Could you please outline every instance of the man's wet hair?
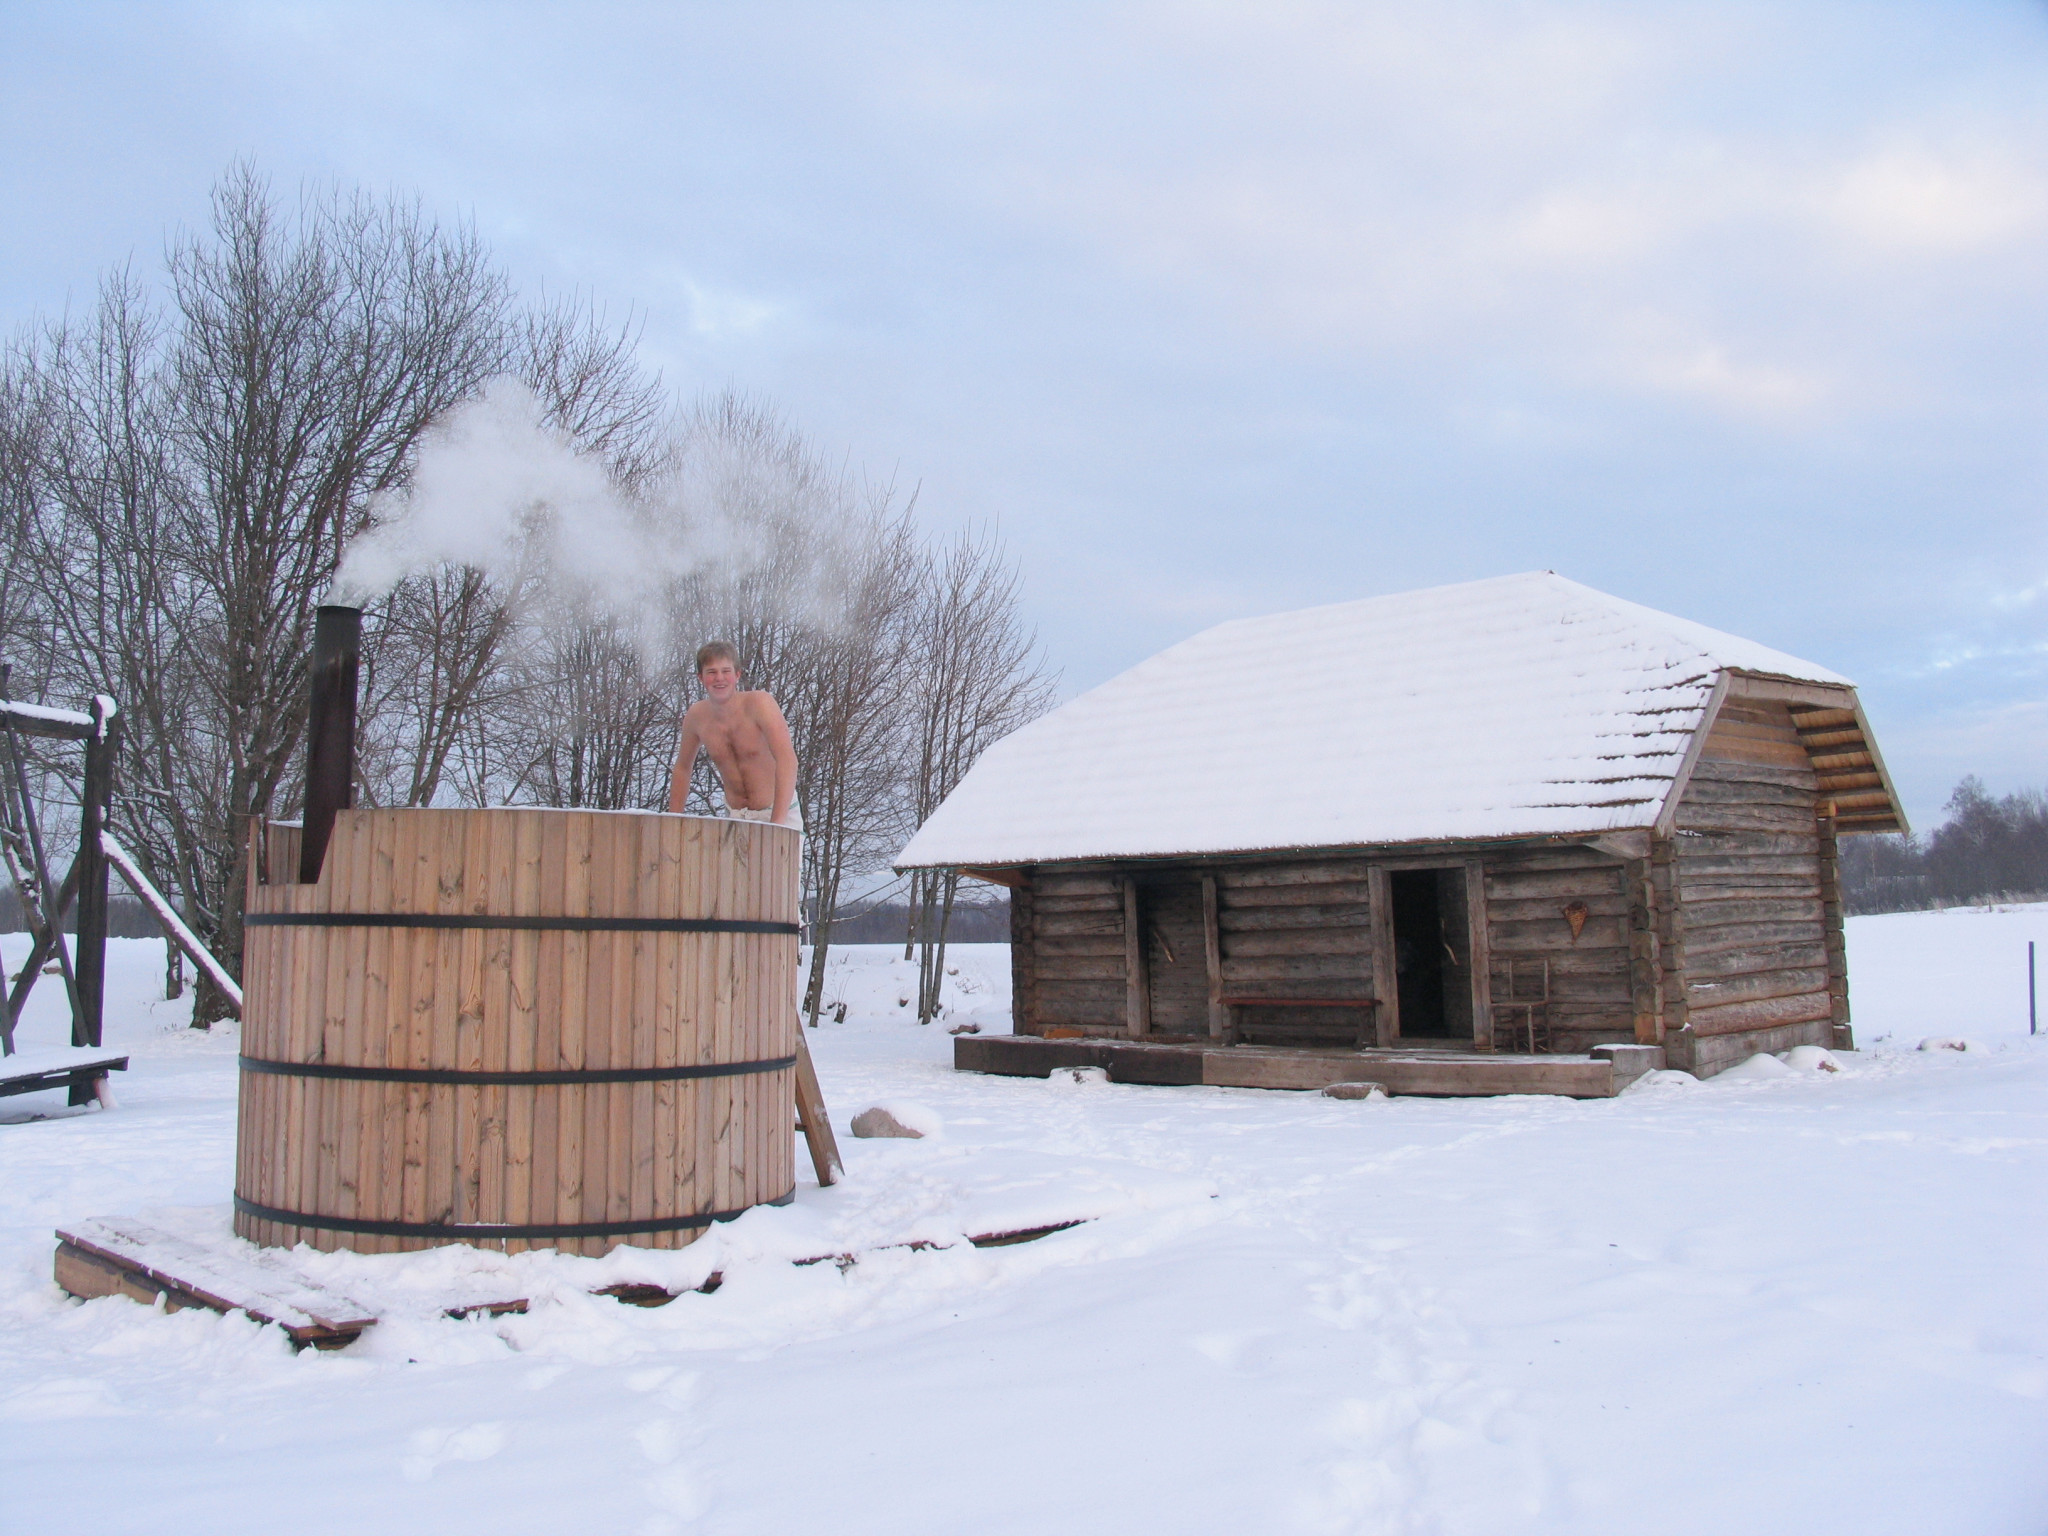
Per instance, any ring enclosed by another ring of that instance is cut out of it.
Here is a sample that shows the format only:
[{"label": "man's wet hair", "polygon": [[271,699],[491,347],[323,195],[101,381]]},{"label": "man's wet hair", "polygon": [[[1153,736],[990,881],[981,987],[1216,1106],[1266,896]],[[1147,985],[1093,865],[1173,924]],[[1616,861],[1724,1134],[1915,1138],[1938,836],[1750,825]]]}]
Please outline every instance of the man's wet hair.
[{"label": "man's wet hair", "polygon": [[700,647],[696,653],[695,670],[700,676],[713,661],[722,660],[730,662],[737,671],[740,665],[738,653],[733,645],[723,641],[712,641]]}]

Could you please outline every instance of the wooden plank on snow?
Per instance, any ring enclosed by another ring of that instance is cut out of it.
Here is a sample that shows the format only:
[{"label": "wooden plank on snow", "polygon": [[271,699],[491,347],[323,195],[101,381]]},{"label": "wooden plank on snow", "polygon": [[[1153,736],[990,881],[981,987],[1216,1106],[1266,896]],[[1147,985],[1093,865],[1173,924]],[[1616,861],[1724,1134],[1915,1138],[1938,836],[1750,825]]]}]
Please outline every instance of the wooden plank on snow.
[{"label": "wooden plank on snow", "polygon": [[376,1321],[374,1312],[354,1300],[319,1285],[293,1270],[282,1253],[226,1239],[214,1248],[132,1218],[94,1218],[57,1231],[56,1283],[82,1299],[121,1293],[147,1303],[162,1295],[170,1311],[195,1306],[221,1312],[241,1311],[258,1321],[279,1326],[298,1344],[337,1345],[354,1338]]}]

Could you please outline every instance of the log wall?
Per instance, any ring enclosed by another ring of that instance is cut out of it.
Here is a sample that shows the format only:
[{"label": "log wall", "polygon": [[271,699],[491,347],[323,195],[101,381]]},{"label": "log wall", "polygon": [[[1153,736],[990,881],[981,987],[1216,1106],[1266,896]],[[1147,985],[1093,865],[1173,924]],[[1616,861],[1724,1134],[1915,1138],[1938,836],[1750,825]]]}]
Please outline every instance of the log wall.
[{"label": "log wall", "polygon": [[[1677,1065],[1706,1075],[1763,1050],[1781,1050],[1800,1043],[1831,1044],[1838,990],[1846,1016],[1846,978],[1830,951],[1830,915],[1823,901],[1822,834],[1816,815],[1817,778],[1786,705],[1730,697],[1716,718],[1677,810],[1673,854],[1683,933],[1683,1029],[1666,1041]],[[1839,941],[1839,902],[1831,923]]]},{"label": "log wall", "polygon": [[[1166,1037],[1208,1037],[1212,1028],[1210,950],[1204,908],[1203,875],[1215,880],[1217,977],[1223,995],[1300,998],[1372,996],[1372,936],[1366,865],[1360,860],[1309,858],[1257,863],[1149,868],[1134,876],[1137,946],[1144,968],[1148,1034]],[[1125,871],[1104,867],[1079,870],[1035,869],[1013,893],[1013,965],[1017,987],[1016,1026],[1020,1033],[1126,1034],[1132,1031]],[[1237,1009],[1241,1038],[1275,1044],[1354,1044],[1360,1032],[1359,1010]]]},{"label": "log wall", "polygon": [[[1486,986],[1475,989],[1496,1050],[1579,1054],[1601,1043],[1665,1044],[1675,1066],[1710,1074],[1755,1052],[1804,1043],[1848,1044],[1848,996],[1832,821],[1806,746],[1786,703],[1736,695],[1724,701],[1699,751],[1669,834],[1607,848],[1575,843],[1491,848],[1476,856],[1486,911],[1475,950]],[[1347,853],[1176,866],[1048,868],[1024,872],[1012,904],[1018,1032],[1199,1038],[1222,1032],[1221,997],[1386,997],[1392,988],[1393,936],[1376,925],[1375,888],[1385,895],[1389,869],[1457,866],[1475,855],[1408,848],[1377,856]],[[1264,1044],[1333,1047],[1396,1040],[1361,1010],[1235,1007],[1227,1015],[1241,1039]]]},{"label": "log wall", "polygon": [[[1374,939],[1368,861],[1325,856],[1223,868],[1217,871],[1218,934],[1224,995],[1283,998],[1375,997]],[[1355,1009],[1317,1010],[1245,1007],[1233,1010],[1241,1039],[1262,1045],[1354,1046],[1370,1020]]]},{"label": "log wall", "polygon": [[[1491,855],[1485,861],[1495,1049],[1579,1053],[1598,1043],[1627,1043],[1637,1038],[1632,1014],[1630,889],[1623,860],[1586,845],[1560,845]],[[1574,939],[1567,910],[1576,904],[1587,909],[1583,925]]]},{"label": "log wall", "polygon": [[1013,922],[1020,915],[1030,920],[1028,996],[1016,1003],[1018,1032],[1038,1034],[1061,1030],[1108,1034],[1126,1032],[1126,977],[1124,900],[1120,877],[1104,868],[1078,872],[1038,870],[1013,891]]}]

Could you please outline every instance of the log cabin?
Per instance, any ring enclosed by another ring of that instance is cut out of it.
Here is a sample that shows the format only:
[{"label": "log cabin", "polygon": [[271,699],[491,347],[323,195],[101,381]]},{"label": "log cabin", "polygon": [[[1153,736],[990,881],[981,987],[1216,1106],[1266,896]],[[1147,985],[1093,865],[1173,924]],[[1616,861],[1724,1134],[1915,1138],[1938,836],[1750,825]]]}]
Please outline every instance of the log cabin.
[{"label": "log cabin", "polygon": [[1015,1034],[957,1040],[957,1067],[1042,1076],[1061,1065],[1101,1064],[1122,1080],[1311,1087],[1341,1080],[1383,1082],[1399,1093],[1542,1091],[1600,1097],[1658,1065],[1708,1076],[1759,1052],[1853,1044],[1836,853],[1840,836],[1905,830],[1906,821],[1851,682],[1823,666],[1539,572],[1225,623],[1182,642],[1017,731],[988,750],[899,855],[897,868],[949,868],[1010,888]]}]

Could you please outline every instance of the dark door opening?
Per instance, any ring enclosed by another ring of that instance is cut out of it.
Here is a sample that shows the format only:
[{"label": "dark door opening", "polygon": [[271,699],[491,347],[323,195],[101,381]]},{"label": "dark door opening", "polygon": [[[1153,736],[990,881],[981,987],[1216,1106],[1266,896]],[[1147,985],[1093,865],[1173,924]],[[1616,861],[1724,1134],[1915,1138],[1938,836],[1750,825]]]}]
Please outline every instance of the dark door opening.
[{"label": "dark door opening", "polygon": [[1390,871],[1388,876],[1397,983],[1398,1035],[1405,1039],[1472,1039],[1470,948],[1463,867],[1458,868]]},{"label": "dark door opening", "polygon": [[1176,874],[1139,879],[1137,890],[1139,917],[1148,987],[1150,1032],[1165,1035],[1207,1036],[1208,1030],[1208,985],[1202,891],[1199,876]]}]

